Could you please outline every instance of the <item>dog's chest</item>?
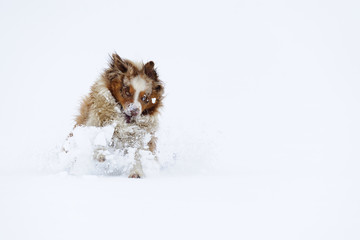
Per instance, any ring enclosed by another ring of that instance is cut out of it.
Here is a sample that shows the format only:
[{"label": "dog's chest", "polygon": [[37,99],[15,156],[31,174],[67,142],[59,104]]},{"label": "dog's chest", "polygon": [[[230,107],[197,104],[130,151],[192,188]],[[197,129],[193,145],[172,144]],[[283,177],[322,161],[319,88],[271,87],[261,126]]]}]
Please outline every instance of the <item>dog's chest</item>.
[{"label": "dog's chest", "polygon": [[124,148],[128,147],[139,148],[141,149],[146,147],[151,138],[151,132],[149,126],[140,126],[135,123],[118,122],[115,127],[113,138],[113,142],[116,147],[119,148]]}]

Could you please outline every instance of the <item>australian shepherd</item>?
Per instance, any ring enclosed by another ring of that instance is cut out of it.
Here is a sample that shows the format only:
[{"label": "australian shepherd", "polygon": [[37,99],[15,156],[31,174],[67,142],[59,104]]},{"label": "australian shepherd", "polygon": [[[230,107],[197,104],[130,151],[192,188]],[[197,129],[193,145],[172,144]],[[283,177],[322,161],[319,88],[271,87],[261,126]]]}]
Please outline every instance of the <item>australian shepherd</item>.
[{"label": "australian shepherd", "polygon": [[[111,58],[109,66],[103,73],[99,79],[93,85],[89,94],[83,100],[80,108],[80,112],[76,119],[76,123],[75,128],[79,126],[88,126],[103,127],[113,124],[115,128],[113,136],[112,147],[125,149],[128,148],[136,149],[134,163],[129,173],[129,177],[134,178],[140,178],[144,176],[140,159],[139,151],[148,151],[156,157],[156,132],[158,125],[158,118],[159,110],[162,106],[164,87],[162,81],[159,80],[157,72],[154,66],[154,62],[150,61],[145,64],[124,59],[121,58],[118,54],[114,53]],[[95,160],[100,161],[106,161],[106,157],[95,153]]]}]

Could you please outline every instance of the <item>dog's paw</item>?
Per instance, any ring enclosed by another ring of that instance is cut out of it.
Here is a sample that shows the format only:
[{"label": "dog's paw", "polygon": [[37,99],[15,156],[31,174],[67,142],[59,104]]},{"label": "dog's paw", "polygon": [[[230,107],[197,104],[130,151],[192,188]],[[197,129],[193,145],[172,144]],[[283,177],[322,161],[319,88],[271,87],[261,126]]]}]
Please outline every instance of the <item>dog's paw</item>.
[{"label": "dog's paw", "polygon": [[142,174],[137,171],[133,171],[129,174],[128,178],[143,178],[143,174]]},{"label": "dog's paw", "polygon": [[98,148],[94,150],[93,159],[94,159],[99,162],[103,162],[106,161],[106,156],[108,155],[108,151],[105,148],[101,147],[99,148]]},{"label": "dog's paw", "polygon": [[130,174],[128,178],[141,178],[140,174],[136,173],[131,173],[133,174]]},{"label": "dog's paw", "polygon": [[132,169],[131,169],[128,177],[131,178],[142,178],[144,177],[144,173],[142,169],[141,162],[139,161],[135,161],[135,163]]},{"label": "dog's paw", "polygon": [[107,159],[106,158],[104,155],[98,155],[96,159],[97,159],[98,162],[103,162]]}]

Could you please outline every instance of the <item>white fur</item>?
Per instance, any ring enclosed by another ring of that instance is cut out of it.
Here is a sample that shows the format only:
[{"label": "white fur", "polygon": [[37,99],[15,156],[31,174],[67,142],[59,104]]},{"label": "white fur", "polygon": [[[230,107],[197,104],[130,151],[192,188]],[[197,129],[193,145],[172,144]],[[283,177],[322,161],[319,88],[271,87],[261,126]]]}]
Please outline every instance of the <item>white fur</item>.
[{"label": "white fur", "polygon": [[140,110],[140,114],[142,111],[142,107],[140,102],[139,101],[139,96],[140,92],[145,91],[148,89],[149,89],[149,84],[142,78],[138,76],[134,78],[133,78],[131,82],[131,84],[133,87],[135,91],[134,96],[134,103],[133,101],[134,106]]},{"label": "white fur", "polygon": [[133,65],[137,67],[135,68],[139,68],[137,69],[140,70],[143,68],[144,64],[141,62],[132,62]]},{"label": "white fur", "polygon": [[139,76],[136,77],[131,80],[131,84],[135,90],[140,92],[143,91],[147,90],[150,84],[144,79]]}]

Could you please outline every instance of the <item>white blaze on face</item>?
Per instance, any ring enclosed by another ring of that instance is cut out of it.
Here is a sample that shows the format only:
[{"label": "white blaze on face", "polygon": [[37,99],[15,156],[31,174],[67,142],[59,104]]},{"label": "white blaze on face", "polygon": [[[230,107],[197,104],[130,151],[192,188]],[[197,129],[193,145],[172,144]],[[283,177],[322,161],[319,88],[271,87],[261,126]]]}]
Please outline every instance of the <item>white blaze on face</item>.
[{"label": "white blaze on face", "polygon": [[142,111],[142,107],[140,102],[139,101],[139,96],[140,92],[145,91],[150,88],[149,83],[148,83],[142,78],[138,76],[131,80],[131,84],[135,91],[134,96],[133,95],[134,99],[132,106],[129,106],[129,111],[132,109],[139,109],[139,113],[140,115]]}]

